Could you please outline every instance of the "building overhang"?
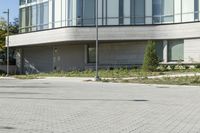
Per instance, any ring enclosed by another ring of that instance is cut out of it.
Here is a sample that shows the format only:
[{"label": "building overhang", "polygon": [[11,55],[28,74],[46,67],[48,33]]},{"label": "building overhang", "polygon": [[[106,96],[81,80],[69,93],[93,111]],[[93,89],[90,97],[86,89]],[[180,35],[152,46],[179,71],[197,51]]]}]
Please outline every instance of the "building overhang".
[{"label": "building overhang", "polygon": [[[166,25],[160,25],[138,26],[114,26],[100,27],[99,30],[99,40],[104,41],[109,41],[116,40],[114,41],[139,40],[158,40],[179,39],[200,38],[200,22],[197,22],[193,23],[172,24]],[[10,45],[11,47],[35,45],[50,44],[55,44],[61,42],[69,42],[94,41],[96,38],[95,32],[96,33],[95,27],[64,27],[66,28],[61,28],[42,31],[27,33],[10,36]]]}]

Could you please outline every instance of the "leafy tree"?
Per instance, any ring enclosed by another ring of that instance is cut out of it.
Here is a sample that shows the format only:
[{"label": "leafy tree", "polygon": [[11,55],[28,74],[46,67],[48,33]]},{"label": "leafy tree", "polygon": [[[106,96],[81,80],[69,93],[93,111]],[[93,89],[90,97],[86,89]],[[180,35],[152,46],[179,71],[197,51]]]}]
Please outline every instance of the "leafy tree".
[{"label": "leafy tree", "polygon": [[10,24],[9,28],[10,34],[17,34],[18,32],[19,26],[19,22],[18,18],[15,18],[13,23]]},{"label": "leafy tree", "polygon": [[146,46],[144,58],[143,65],[142,67],[143,71],[156,71],[157,68],[159,64],[159,59],[156,52],[156,45],[154,41],[148,41],[147,48]]},{"label": "leafy tree", "polygon": [[0,52],[4,52],[3,51],[5,48],[5,43],[6,31],[5,30],[1,30],[0,28]]},{"label": "leafy tree", "polygon": [[7,26],[6,21],[3,17],[0,17],[0,30],[6,30],[6,24]]},{"label": "leafy tree", "polygon": [[[5,46],[5,42],[7,34],[7,24],[4,18],[0,17],[0,58],[4,59],[5,57],[5,53],[6,51],[5,52],[6,47]],[[9,25],[9,29],[10,35],[17,34],[18,32],[19,25],[18,23],[18,19],[14,19],[14,22],[10,23]],[[10,57],[12,60],[13,54],[13,52],[12,51]]]}]

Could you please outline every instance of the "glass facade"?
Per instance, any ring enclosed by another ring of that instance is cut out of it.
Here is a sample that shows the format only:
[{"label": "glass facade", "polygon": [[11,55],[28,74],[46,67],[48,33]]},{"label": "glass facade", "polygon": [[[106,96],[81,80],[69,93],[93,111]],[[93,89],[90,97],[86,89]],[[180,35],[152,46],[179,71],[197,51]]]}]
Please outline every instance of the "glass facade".
[{"label": "glass facade", "polygon": [[[171,24],[175,23],[188,22],[199,21],[200,4],[199,0],[98,0],[98,22],[100,26],[113,25],[133,25],[166,24]],[[20,0],[20,32],[28,32],[47,29],[62,27],[71,26],[95,26],[96,8],[96,0],[42,0]]]},{"label": "glass facade", "polygon": [[28,32],[40,30],[47,29],[49,28],[49,9],[48,2],[45,2],[43,3],[31,6],[23,7],[25,8],[20,8],[20,32]]}]

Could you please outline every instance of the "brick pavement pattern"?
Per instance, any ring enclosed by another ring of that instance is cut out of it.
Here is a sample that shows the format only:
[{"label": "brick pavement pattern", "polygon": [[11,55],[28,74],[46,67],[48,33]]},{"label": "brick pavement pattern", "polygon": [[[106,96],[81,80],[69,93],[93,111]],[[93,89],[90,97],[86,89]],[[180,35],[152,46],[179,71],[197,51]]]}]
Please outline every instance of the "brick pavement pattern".
[{"label": "brick pavement pattern", "polygon": [[0,133],[200,133],[200,87],[175,86],[149,85],[125,84],[88,82],[84,81],[61,78],[53,79],[22,80],[10,79],[0,79]]}]

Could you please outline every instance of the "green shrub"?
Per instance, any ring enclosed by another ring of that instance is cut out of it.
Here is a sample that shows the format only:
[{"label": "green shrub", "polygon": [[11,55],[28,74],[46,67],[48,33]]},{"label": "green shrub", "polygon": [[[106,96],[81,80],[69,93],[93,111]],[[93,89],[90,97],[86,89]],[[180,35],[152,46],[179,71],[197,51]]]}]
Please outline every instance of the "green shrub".
[{"label": "green shrub", "polygon": [[144,60],[143,63],[142,70],[148,72],[148,71],[153,72],[151,71],[156,71],[157,68],[159,64],[159,60],[157,55],[156,52],[156,46],[154,41],[149,41],[145,50]]},{"label": "green shrub", "polygon": [[159,65],[157,68],[157,70],[162,71],[163,72],[169,70],[167,69],[168,65],[162,64],[163,65]]},{"label": "green shrub", "polygon": [[195,68],[199,69],[200,68],[200,64],[196,64],[198,65],[195,65]]}]

